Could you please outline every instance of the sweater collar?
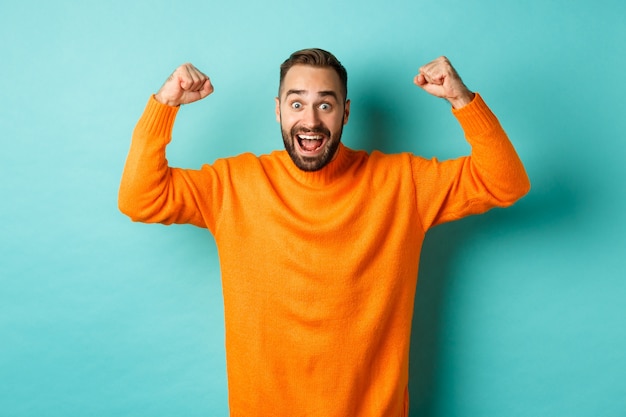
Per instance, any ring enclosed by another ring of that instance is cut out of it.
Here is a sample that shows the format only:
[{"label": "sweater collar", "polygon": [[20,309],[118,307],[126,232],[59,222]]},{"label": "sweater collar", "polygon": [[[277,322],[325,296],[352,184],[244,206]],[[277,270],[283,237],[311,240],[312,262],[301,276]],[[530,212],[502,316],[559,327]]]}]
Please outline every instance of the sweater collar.
[{"label": "sweater collar", "polygon": [[297,181],[305,185],[313,187],[321,187],[329,185],[335,182],[347,172],[353,158],[353,151],[343,145],[341,142],[338,147],[336,156],[333,160],[320,170],[309,172],[299,169],[293,162],[285,150],[283,153],[283,158],[286,159],[285,165],[290,175]]}]

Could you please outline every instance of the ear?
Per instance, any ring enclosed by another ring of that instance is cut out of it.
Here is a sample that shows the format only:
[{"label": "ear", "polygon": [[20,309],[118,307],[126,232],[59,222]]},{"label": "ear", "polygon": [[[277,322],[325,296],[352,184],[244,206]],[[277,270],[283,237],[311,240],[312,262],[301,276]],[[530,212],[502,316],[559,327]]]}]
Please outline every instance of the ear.
[{"label": "ear", "polygon": [[350,100],[348,99],[345,104],[344,110],[343,125],[346,125],[348,122],[349,117],[350,113]]},{"label": "ear", "polygon": [[276,119],[277,122],[280,123],[280,100],[277,96],[275,99],[276,105],[275,109]]}]

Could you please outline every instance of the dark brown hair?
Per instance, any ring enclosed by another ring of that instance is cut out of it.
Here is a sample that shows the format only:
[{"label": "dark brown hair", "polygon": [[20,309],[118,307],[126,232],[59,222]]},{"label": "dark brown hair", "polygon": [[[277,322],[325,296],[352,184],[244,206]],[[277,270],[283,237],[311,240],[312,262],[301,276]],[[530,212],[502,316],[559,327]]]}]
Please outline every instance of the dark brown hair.
[{"label": "dark brown hair", "polygon": [[323,68],[331,68],[335,70],[339,77],[343,88],[344,99],[347,99],[347,71],[337,58],[329,52],[318,48],[311,48],[297,51],[291,54],[291,56],[281,64],[280,69],[279,97],[284,78],[290,68],[295,65],[306,65]]}]

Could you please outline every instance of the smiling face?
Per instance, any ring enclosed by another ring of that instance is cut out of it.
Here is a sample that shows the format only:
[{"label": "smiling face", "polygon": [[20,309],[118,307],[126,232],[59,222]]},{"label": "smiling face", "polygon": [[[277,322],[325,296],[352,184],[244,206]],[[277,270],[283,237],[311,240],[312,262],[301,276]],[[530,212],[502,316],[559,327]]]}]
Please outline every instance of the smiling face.
[{"label": "smiling face", "polygon": [[350,101],[345,99],[340,79],[336,71],[331,68],[297,64],[291,67],[284,77],[280,90],[280,97],[276,97],[276,114],[277,120],[280,124],[285,148],[296,166],[305,171],[316,171],[322,168],[335,158],[341,138],[343,127],[348,121]]}]

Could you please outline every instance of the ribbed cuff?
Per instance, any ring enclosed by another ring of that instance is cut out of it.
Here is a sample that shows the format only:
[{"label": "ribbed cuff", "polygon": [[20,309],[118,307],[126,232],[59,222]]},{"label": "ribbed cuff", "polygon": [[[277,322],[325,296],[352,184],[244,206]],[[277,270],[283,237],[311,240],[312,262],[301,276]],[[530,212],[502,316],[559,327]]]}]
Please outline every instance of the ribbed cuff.
[{"label": "ribbed cuff", "polygon": [[157,101],[153,94],[149,99],[143,114],[138,123],[136,128],[143,131],[150,136],[155,137],[159,137],[170,138],[173,129],[174,123],[179,107],[174,107],[163,104]]},{"label": "ribbed cuff", "polygon": [[474,99],[467,105],[459,109],[452,109],[452,112],[458,120],[467,136],[476,136],[491,131],[494,127],[499,126],[499,121],[486,104],[478,93],[476,93]]}]

